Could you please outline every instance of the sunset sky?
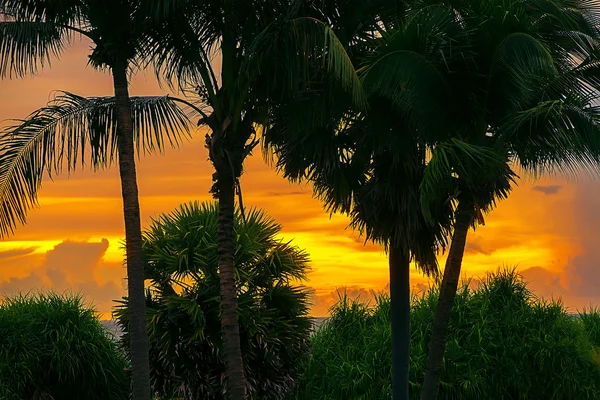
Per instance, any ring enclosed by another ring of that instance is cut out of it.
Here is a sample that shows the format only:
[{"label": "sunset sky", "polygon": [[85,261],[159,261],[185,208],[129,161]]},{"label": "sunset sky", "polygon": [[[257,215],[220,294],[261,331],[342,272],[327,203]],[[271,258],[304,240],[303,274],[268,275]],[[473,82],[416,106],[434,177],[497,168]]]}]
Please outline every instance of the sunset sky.
[{"label": "sunset sky", "polygon": [[[0,295],[43,288],[82,292],[105,316],[110,311],[112,301],[125,294],[123,257],[119,243],[124,231],[118,171],[114,168],[96,173],[86,170],[45,180],[39,199],[41,207],[30,212],[27,226],[18,227],[16,234],[0,243]],[[572,310],[600,302],[600,269],[597,264],[600,254],[600,214],[595,210],[600,202],[600,183],[584,176],[576,182],[555,177],[539,180],[523,179],[508,199],[488,216],[486,225],[470,233],[464,261],[464,276],[479,278],[500,266],[517,266],[537,294],[545,297],[560,296]],[[262,207],[284,227],[282,237],[307,250],[311,257],[312,272],[306,285],[315,293],[313,315],[324,315],[337,297],[335,288],[346,287],[349,293],[367,298],[370,291],[384,291],[388,280],[386,256],[378,246],[363,244],[363,240],[346,227],[347,219],[341,216],[328,217],[318,200],[312,199],[310,187],[290,184],[264,163],[259,153],[247,161],[242,181],[245,205]],[[168,149],[165,155],[144,157],[138,163],[138,178],[143,224],[189,200],[208,200],[212,172],[203,143],[203,133],[178,150]],[[24,118],[32,111],[45,105],[54,90],[66,90],[80,95],[95,96],[112,94],[112,81],[108,74],[95,71],[86,66],[89,45],[81,42],[37,76],[28,79],[0,81],[0,122],[12,118]],[[167,93],[156,84],[152,73],[140,73],[132,80],[132,95],[154,95]],[[411,282],[416,291],[423,289],[428,281],[414,269]]]}]

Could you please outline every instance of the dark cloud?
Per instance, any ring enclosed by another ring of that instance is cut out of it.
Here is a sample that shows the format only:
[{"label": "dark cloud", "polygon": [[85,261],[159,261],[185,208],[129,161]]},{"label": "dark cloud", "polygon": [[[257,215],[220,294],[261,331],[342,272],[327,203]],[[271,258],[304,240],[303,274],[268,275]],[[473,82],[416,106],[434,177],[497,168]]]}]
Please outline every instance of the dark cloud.
[{"label": "dark cloud", "polygon": [[596,181],[578,182],[573,199],[569,205],[568,209],[561,211],[571,213],[572,224],[577,228],[568,234],[569,238],[579,245],[581,250],[577,255],[568,259],[566,265],[562,265],[559,271],[536,267],[522,271],[522,275],[528,282],[531,289],[537,294],[543,297],[561,297],[565,299],[565,304],[572,308],[580,308],[589,303],[600,304],[600,269],[598,263],[600,259],[600,246],[598,246],[600,226],[600,215],[597,211],[597,206],[600,202],[600,184]]},{"label": "dark cloud", "polygon": [[532,187],[532,190],[541,192],[545,194],[546,195],[552,195],[556,194],[562,189],[562,185],[537,185]]},{"label": "dark cloud", "polygon": [[473,253],[475,254],[480,253],[486,255],[491,255],[491,251],[488,251],[484,250],[480,242],[476,240],[468,240],[466,245],[465,248],[465,252],[466,254]]},{"label": "dark cloud", "polygon": [[538,297],[547,298],[547,299],[559,296],[560,294],[565,294],[569,291],[569,287],[564,287],[561,283],[561,274],[553,272],[538,266],[536,266],[520,271],[520,274],[527,283],[529,289],[533,291]]},{"label": "dark cloud", "polygon": [[26,248],[22,248],[14,249],[3,251],[0,252],[0,259],[7,259],[17,257],[25,256],[30,254],[34,252],[38,247],[30,247]]},{"label": "dark cloud", "polygon": [[22,278],[10,278],[8,281],[0,283],[0,297],[9,296],[13,296],[19,293],[27,293],[31,291],[34,292],[45,289],[46,285],[42,277],[34,273],[32,273]]}]

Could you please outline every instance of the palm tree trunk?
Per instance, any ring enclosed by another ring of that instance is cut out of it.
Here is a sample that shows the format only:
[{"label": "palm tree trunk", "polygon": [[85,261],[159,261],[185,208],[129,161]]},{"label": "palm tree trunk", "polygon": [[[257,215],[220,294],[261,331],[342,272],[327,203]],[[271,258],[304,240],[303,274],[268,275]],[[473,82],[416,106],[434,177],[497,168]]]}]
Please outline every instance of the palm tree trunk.
[{"label": "palm tree trunk", "polygon": [[218,171],[218,194],[219,206],[218,229],[218,263],[220,275],[221,313],[221,325],[224,357],[226,365],[228,400],[246,400],[246,388],[242,355],[241,350],[238,314],[238,309],[234,262],[233,228],[234,208],[235,197],[234,180],[230,171]]},{"label": "palm tree trunk", "polygon": [[410,346],[410,280],[409,276],[410,268],[410,260],[407,252],[396,246],[390,245],[389,254],[390,284],[391,315],[392,337],[392,400],[408,400],[409,396],[409,368]]},{"label": "palm tree trunk", "polygon": [[117,119],[118,149],[119,170],[121,180],[125,229],[128,288],[130,323],[130,351],[132,366],[132,400],[151,400],[149,360],[149,349],[146,322],[146,308],[144,290],[144,268],[142,252],[142,238],[133,139],[133,128],[127,78],[127,69],[125,63],[119,67],[114,67],[112,71],[114,84]]},{"label": "palm tree trunk", "polygon": [[435,314],[433,328],[429,346],[427,365],[421,396],[421,400],[436,400],[439,388],[447,337],[448,327],[457,290],[460,276],[462,262],[468,231],[473,220],[474,212],[472,203],[468,201],[460,201],[457,210],[454,231],[441,285],[438,303]]}]

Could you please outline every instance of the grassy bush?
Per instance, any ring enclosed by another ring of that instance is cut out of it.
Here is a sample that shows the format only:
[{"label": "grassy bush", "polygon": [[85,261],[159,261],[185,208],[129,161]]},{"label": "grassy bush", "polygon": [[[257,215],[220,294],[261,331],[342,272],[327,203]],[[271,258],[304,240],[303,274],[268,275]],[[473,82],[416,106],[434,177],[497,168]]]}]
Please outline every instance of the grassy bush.
[{"label": "grassy bush", "polygon": [[[489,275],[485,283],[472,290],[465,286],[459,291],[451,323],[439,399],[600,399],[600,369],[597,362],[595,347],[600,339],[600,315],[593,309],[576,318],[569,316],[560,302],[544,302],[535,298],[515,271],[502,271]],[[382,295],[372,307],[343,299],[332,308],[332,317],[314,336],[312,344],[312,357],[305,365],[305,371],[296,398],[302,400],[333,399],[389,399],[391,391],[391,344],[388,297]],[[423,378],[429,339],[438,293],[435,288],[421,297],[414,299],[411,314],[411,399],[418,399]]]},{"label": "grassy bush", "polygon": [[4,400],[32,400],[36,399],[71,400],[119,400],[128,398],[129,380],[125,370],[127,366],[126,361],[96,317],[94,310],[84,306],[79,296],[51,294],[22,295],[4,299],[0,306],[0,398]]}]

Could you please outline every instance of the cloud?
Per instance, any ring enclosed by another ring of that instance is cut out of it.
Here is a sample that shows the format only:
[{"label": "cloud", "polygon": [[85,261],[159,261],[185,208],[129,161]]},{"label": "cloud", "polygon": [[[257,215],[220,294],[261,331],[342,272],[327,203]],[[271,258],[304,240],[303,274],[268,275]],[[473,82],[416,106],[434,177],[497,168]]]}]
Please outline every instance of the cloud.
[{"label": "cloud", "polygon": [[[276,192],[272,191],[274,192],[269,192],[263,193],[267,196],[271,197],[288,196],[306,195],[307,191],[294,191],[284,192],[280,191]],[[310,193],[310,192],[311,191],[307,192]]]},{"label": "cloud", "polygon": [[30,247],[26,248],[18,248],[4,251],[0,251],[0,259],[4,260],[7,259],[29,255],[35,251],[39,247]]},{"label": "cloud", "polygon": [[37,291],[50,289],[59,293],[68,292],[80,293],[85,297],[87,302],[93,303],[98,311],[104,313],[109,313],[113,305],[113,300],[121,298],[125,292],[123,286],[112,280],[101,281],[99,272],[104,267],[103,258],[109,246],[108,239],[103,239],[97,242],[86,242],[64,241],[47,252],[41,264],[26,276],[19,278],[13,277],[4,282],[0,282],[0,294],[9,296],[21,292]]},{"label": "cloud", "polygon": [[21,293],[34,292],[42,290],[46,287],[46,284],[40,275],[32,273],[22,278],[17,278],[13,277],[8,280],[0,284],[0,297],[8,296],[12,296]]},{"label": "cloud", "polygon": [[562,185],[536,185],[538,186],[533,186],[531,189],[535,191],[538,191],[545,194],[546,195],[552,195],[556,194],[562,189]]},{"label": "cloud", "polygon": [[472,253],[476,254],[479,253],[489,256],[492,253],[489,251],[487,251],[482,248],[482,244],[478,241],[476,237],[474,237],[473,240],[468,240],[466,245],[465,248],[465,254]]},{"label": "cloud", "polygon": [[556,228],[562,228],[564,241],[570,240],[577,244],[576,250],[572,252],[564,262],[556,265],[544,265],[523,270],[522,274],[529,283],[531,289],[537,294],[547,298],[560,296],[570,309],[580,309],[591,304],[600,304],[600,270],[599,266],[600,250],[598,233],[600,228],[600,216],[597,212],[597,206],[600,202],[600,184],[596,181],[584,181],[578,183],[569,199],[569,203],[550,210],[548,214],[554,216],[559,223]]}]

